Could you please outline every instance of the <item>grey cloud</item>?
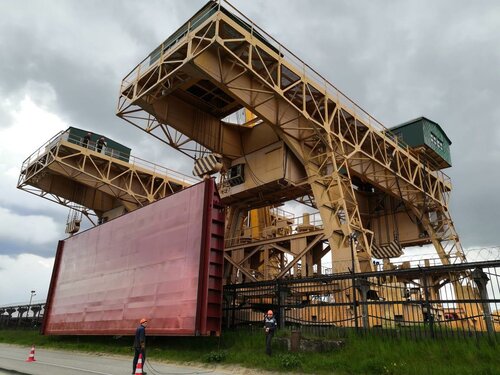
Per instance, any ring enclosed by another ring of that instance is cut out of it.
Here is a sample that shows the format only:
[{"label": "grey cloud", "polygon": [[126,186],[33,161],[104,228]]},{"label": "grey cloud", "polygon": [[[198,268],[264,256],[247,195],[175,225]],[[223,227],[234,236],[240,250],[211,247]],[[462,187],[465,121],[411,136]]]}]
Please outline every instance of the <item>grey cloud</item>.
[{"label": "grey cloud", "polygon": [[[440,123],[453,141],[452,152],[453,168],[446,171],[453,179],[454,187],[451,203],[453,217],[464,245],[498,244],[495,231],[498,223],[496,212],[500,207],[500,198],[495,189],[500,183],[500,153],[491,152],[499,147],[500,100],[498,67],[500,63],[500,5],[494,1],[412,1],[404,2],[382,1],[335,2],[329,1],[239,1],[234,2],[235,6],[329,80],[371,114],[389,127],[418,116],[424,115]],[[177,153],[115,116],[118,90],[121,79],[152,50],[203,5],[206,1],[156,1],[142,2],[113,0],[104,2],[95,0],[82,2],[54,1],[8,2],[0,3],[0,17],[0,48],[8,52],[0,54],[0,95],[16,99],[25,89],[27,81],[50,85],[58,97],[53,111],[72,125],[103,133],[133,149],[133,154],[191,174],[190,161],[179,158]],[[0,127],[10,122],[8,114],[0,112]]]},{"label": "grey cloud", "polygon": [[[34,245],[27,246],[25,243],[21,244],[18,242],[6,240],[2,240],[0,248],[0,255],[7,255],[27,253],[35,254],[44,257],[51,257],[55,255],[57,246],[57,242],[50,243],[38,245],[36,245],[36,250]],[[0,272],[2,269],[0,266]]]}]

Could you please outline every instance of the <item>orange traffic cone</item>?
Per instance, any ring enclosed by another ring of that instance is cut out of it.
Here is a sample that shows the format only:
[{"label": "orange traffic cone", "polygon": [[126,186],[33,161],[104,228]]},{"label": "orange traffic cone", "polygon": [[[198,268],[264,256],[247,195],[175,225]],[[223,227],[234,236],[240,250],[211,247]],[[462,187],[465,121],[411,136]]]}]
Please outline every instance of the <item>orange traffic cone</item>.
[{"label": "orange traffic cone", "polygon": [[136,366],[135,375],[142,374],[143,374],[142,367],[142,353],[140,353],[139,356],[138,362]]},{"label": "orange traffic cone", "polygon": [[35,356],[35,347],[33,344],[28,358],[26,361],[27,362],[32,362],[36,361]]}]

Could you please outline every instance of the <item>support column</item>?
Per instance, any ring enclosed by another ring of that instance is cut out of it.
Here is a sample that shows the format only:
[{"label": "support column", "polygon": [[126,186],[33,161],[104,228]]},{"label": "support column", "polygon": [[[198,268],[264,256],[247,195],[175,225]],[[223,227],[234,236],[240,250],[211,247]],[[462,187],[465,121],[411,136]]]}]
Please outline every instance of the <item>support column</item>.
[{"label": "support column", "polygon": [[426,315],[426,319],[424,320],[424,324],[428,322],[429,326],[431,338],[435,338],[434,327],[434,312],[432,306],[430,302],[430,297],[429,288],[431,287],[429,284],[429,276],[424,273],[421,277],[421,280],[423,280],[423,284],[425,300],[425,304],[424,304],[423,308],[425,308]]},{"label": "support column", "polygon": [[361,294],[362,298],[362,322],[364,330],[369,328],[368,309],[367,298],[368,292],[370,289],[370,284],[366,278],[357,278],[356,281],[356,287]]},{"label": "support column", "polygon": [[477,268],[472,272],[472,276],[478,288],[482,304],[483,314],[487,329],[489,335],[493,337],[495,333],[493,321],[492,319],[490,307],[488,301],[489,300],[487,290],[487,284],[489,279],[482,269]]},{"label": "support column", "polygon": [[289,291],[288,288],[282,287],[278,279],[276,284],[278,289],[277,291],[278,297],[278,307],[279,311],[278,326],[281,329],[285,328],[285,309],[284,305],[288,296]]}]

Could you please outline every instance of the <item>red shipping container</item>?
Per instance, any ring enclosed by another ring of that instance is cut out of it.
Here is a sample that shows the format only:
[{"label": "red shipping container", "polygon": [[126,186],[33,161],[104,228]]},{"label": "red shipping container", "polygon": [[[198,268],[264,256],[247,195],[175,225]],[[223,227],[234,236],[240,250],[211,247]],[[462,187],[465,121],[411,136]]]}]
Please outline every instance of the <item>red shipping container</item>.
[{"label": "red shipping container", "polygon": [[133,334],[140,318],[145,317],[149,320],[148,335],[170,335],[183,336],[220,334],[222,307],[222,291],[224,214],[213,180],[207,180],[182,191],[106,223],[59,242],[48,296],[43,328],[43,334],[86,335],[122,335]]}]

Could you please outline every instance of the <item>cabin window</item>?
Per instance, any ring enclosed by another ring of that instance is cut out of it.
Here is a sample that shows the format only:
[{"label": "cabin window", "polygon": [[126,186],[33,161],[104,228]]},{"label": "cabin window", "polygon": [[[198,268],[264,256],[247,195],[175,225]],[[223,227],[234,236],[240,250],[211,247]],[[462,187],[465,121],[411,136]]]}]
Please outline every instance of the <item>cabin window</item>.
[{"label": "cabin window", "polygon": [[443,151],[444,147],[443,146],[443,141],[437,137],[434,133],[431,132],[430,139],[431,144],[436,148],[439,150]]}]

